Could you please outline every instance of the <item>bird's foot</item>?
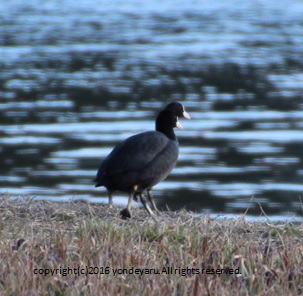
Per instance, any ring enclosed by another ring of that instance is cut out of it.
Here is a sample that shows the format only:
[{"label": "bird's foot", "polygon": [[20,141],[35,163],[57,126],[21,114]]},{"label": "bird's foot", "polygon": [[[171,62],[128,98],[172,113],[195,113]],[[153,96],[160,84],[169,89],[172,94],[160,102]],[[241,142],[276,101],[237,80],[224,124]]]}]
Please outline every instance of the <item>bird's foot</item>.
[{"label": "bird's foot", "polygon": [[122,219],[127,220],[125,219],[130,219],[131,217],[130,211],[126,208],[122,210],[121,209],[120,214]]}]

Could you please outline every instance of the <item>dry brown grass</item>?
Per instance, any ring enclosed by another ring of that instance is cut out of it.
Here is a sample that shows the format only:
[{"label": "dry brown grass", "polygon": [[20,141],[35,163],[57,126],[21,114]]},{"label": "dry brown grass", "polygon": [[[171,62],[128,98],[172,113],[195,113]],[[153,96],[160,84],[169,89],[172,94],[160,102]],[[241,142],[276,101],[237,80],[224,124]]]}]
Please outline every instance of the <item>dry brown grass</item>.
[{"label": "dry brown grass", "polygon": [[[34,201],[29,199],[11,201],[8,197],[2,197],[0,203],[0,295],[229,295],[303,295],[303,228],[301,224],[289,223],[282,224],[260,223],[248,223],[245,219],[217,220],[209,217],[195,218],[187,211],[163,213],[157,222],[148,217],[145,210],[133,209],[133,219],[126,221],[119,219],[119,206],[109,210],[106,205],[92,204],[81,202],[58,203],[43,201]],[[87,267],[92,274],[84,275],[64,274],[65,269],[87,271]],[[217,269],[239,270],[241,274],[216,274]],[[174,275],[163,272],[169,267],[173,267]],[[45,275],[33,273],[43,272],[52,270],[54,274]],[[124,274],[113,274],[116,269],[124,269]],[[129,274],[137,269],[144,274]],[[145,274],[155,270],[161,274]],[[189,269],[197,271],[201,274],[189,273]]]}]

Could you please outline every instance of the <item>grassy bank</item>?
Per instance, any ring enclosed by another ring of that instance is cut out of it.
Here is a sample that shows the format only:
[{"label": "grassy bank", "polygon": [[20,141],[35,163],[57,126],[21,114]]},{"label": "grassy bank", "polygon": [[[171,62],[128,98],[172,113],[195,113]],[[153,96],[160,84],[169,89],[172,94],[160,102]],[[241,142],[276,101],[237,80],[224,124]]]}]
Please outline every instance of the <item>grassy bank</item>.
[{"label": "grassy bank", "polygon": [[230,220],[217,220],[207,217],[193,218],[191,213],[184,211],[163,213],[157,222],[148,217],[146,211],[141,209],[133,209],[133,219],[126,221],[119,219],[119,206],[109,210],[106,205],[98,205],[81,202],[58,203],[30,200],[12,201],[4,196],[0,201],[0,295],[266,295],[303,295],[303,226],[299,224],[248,223],[245,218]]}]

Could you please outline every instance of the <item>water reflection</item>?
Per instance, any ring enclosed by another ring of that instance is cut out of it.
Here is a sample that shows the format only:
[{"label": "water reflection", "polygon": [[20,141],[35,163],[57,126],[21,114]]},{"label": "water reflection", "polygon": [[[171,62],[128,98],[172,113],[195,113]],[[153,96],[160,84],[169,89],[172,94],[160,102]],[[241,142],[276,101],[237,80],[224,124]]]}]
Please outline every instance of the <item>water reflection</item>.
[{"label": "water reflection", "polygon": [[[178,165],[168,179],[155,187],[155,198],[160,208],[176,210],[185,207],[193,211],[226,215],[243,213],[249,208],[249,215],[260,215],[260,203],[267,214],[278,216],[296,215],[302,218],[302,206],[300,199],[302,192],[303,161],[302,136],[303,116],[302,89],[303,81],[301,52],[303,6],[294,0],[277,6],[275,0],[264,3],[243,2],[211,3],[187,1],[181,5],[169,0],[158,2],[119,1],[114,3],[107,1],[101,6],[96,6],[94,1],[65,1],[63,5],[57,1],[45,2],[31,0],[22,4],[15,0],[1,5],[0,24],[3,29],[0,35],[0,155],[0,193],[17,197],[29,194],[37,198],[55,200],[84,199],[93,202],[107,201],[105,190],[94,189],[93,179],[101,161],[117,143],[134,134],[153,129],[156,113],[169,101],[178,100],[183,102],[193,120],[183,122],[184,130],[176,132],[180,143],[180,155]],[[126,203],[125,195],[116,193],[115,203]]]}]

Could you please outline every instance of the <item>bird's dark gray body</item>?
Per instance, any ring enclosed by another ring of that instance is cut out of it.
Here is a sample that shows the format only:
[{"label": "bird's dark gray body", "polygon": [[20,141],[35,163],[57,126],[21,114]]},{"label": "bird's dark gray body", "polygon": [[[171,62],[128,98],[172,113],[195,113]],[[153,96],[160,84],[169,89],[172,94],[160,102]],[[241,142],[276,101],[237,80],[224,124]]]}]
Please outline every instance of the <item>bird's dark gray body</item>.
[{"label": "bird's dark gray body", "polygon": [[[103,162],[97,174],[97,183],[96,187],[100,186],[104,186],[110,191],[116,190],[126,192],[134,191],[134,187],[138,191],[142,191],[155,185],[166,178],[175,166],[178,158],[178,141],[169,139],[166,135],[157,131],[149,131],[130,137],[116,146]],[[130,149],[134,147],[136,149]]]},{"label": "bird's dark gray body", "polygon": [[142,203],[150,215],[154,217],[154,213],[150,208],[144,196],[143,191],[147,190],[148,198],[154,210],[158,211],[152,196],[152,187],[167,177],[176,164],[178,157],[178,142],[173,129],[182,127],[178,120],[179,116],[190,120],[190,118],[183,105],[177,102],[174,102],[167,105],[157,116],[155,130],[138,134],[128,138],[116,146],[103,162],[98,170],[96,180],[96,187],[103,186],[108,190],[109,198],[109,206],[112,205],[113,192],[118,191],[127,192],[129,196],[127,207],[120,212],[123,218],[131,218],[130,211],[132,200],[139,196]]}]

